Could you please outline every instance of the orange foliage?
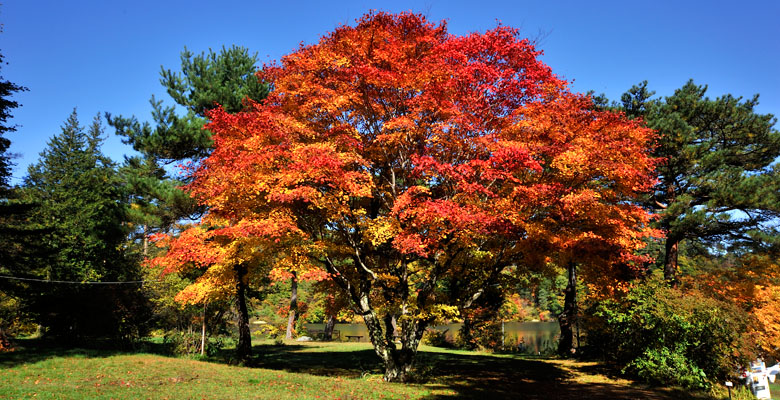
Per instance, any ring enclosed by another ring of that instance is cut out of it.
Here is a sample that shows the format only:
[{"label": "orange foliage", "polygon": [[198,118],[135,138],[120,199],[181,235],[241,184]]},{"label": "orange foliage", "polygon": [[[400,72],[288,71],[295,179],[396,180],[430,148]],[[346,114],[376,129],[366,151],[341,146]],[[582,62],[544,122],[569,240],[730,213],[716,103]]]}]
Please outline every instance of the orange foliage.
[{"label": "orange foliage", "polygon": [[757,305],[752,314],[759,323],[753,333],[757,340],[758,344],[764,352],[777,358],[780,354],[780,286],[776,285],[759,287],[756,295]]},{"label": "orange foliage", "polygon": [[[710,270],[690,277],[682,278],[685,285],[699,290],[715,298],[735,304],[751,316],[754,323],[749,327],[748,334],[753,339],[762,353],[776,357],[780,357],[780,271],[775,254],[747,254],[737,259],[718,260],[716,265],[710,266]],[[698,261],[706,267],[706,261]]]},{"label": "orange foliage", "polygon": [[[220,265],[241,259],[261,263],[270,258],[280,271],[302,265],[323,267],[352,300],[354,308],[371,326],[380,311],[397,315],[402,326],[412,329],[450,312],[453,305],[468,306],[484,287],[511,273],[520,273],[573,259],[592,267],[586,272],[592,281],[607,286],[613,283],[616,270],[643,260],[634,255],[648,234],[648,214],[631,202],[654,184],[654,160],[647,155],[653,132],[619,114],[594,110],[590,98],[573,93],[537,58],[540,53],[528,40],[518,40],[516,29],[500,26],[487,32],[458,36],[448,34],[445,23],[432,24],[419,15],[374,13],[362,17],[355,26],[341,26],[314,45],[303,46],[258,74],[275,89],[262,104],[250,104],[247,111],[233,115],[216,109],[207,128],[214,133],[215,150],[196,171],[190,191],[225,228],[182,235],[161,262],[172,266],[190,263]],[[209,235],[228,237],[210,244]]]}]

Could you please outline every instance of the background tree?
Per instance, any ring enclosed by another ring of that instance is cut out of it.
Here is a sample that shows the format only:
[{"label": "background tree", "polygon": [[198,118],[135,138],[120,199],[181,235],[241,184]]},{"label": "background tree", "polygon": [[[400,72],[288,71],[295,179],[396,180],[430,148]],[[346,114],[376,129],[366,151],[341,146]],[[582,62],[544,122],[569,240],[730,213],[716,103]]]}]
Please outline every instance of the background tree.
[{"label": "background tree", "polygon": [[[38,264],[35,260],[45,260],[47,253],[39,244],[45,231],[29,224],[27,220],[34,205],[20,200],[18,190],[11,185],[12,155],[8,151],[11,142],[5,135],[16,130],[16,125],[10,125],[8,121],[12,116],[12,111],[21,105],[11,98],[16,93],[29,90],[28,89],[0,77],[0,275],[19,277],[27,276],[29,266]],[[0,352],[10,347],[8,336],[14,334],[17,329],[25,325],[24,298],[23,294],[27,286],[24,282],[0,279]],[[0,68],[4,61],[0,53]]]},{"label": "background tree", "polygon": [[284,280],[288,279],[289,272],[309,263],[296,255],[295,246],[301,239],[284,234],[292,227],[269,220],[243,220],[235,224],[208,213],[199,224],[185,230],[178,236],[161,236],[159,245],[167,247],[167,251],[162,255],[151,260],[151,265],[163,267],[166,273],[200,271],[200,275],[189,285],[177,294],[175,300],[183,304],[199,304],[233,298],[237,306],[239,339],[237,354],[240,361],[249,361],[251,356],[251,342],[247,296],[251,286],[257,287],[259,282],[265,282],[273,272],[284,274]]},{"label": "background tree", "polygon": [[[146,122],[141,123],[134,117],[108,116],[109,124],[115,128],[118,135],[125,137],[124,141],[136,150],[149,157],[164,162],[201,159],[209,154],[212,146],[211,132],[203,129],[209,111],[219,106],[230,112],[242,111],[246,100],[260,101],[266,97],[270,87],[257,78],[257,53],[251,54],[243,47],[232,46],[229,50],[223,47],[219,53],[210,51],[196,55],[186,49],[181,54],[181,71],[174,71],[161,67],[161,77],[160,82],[177,105],[163,107],[162,101],[151,97],[152,113],[155,127]],[[186,110],[184,115],[177,114],[177,106]]]},{"label": "background tree", "polygon": [[[27,199],[40,205],[32,215],[33,220],[52,229],[53,233],[45,244],[56,255],[51,263],[38,271],[43,279],[61,281],[133,281],[139,279],[138,269],[126,257],[123,247],[126,231],[124,226],[125,212],[122,187],[113,162],[100,152],[103,130],[98,116],[87,130],[80,126],[75,109],[63,126],[60,134],[52,137],[37,163],[30,166],[24,184],[24,194]],[[50,335],[74,339],[107,335],[122,337],[141,333],[134,330],[146,317],[138,285],[115,286],[101,285],[57,284],[41,284],[33,301],[33,310]]]},{"label": "background tree", "polygon": [[[175,72],[162,66],[160,82],[174,101],[175,106],[165,106],[153,96],[151,101],[154,126],[147,122],[141,123],[134,117],[113,116],[107,114],[108,122],[124,140],[143,155],[127,159],[121,170],[130,194],[132,220],[141,228],[137,232],[144,242],[150,234],[168,231],[175,222],[186,217],[197,219],[203,211],[179,188],[183,183],[163,167],[174,162],[197,161],[209,153],[212,145],[210,132],[204,129],[208,111],[220,105],[233,112],[241,110],[246,99],[260,101],[268,94],[268,86],[259,81],[255,74],[257,70],[257,54],[250,54],[246,48],[234,46],[228,49],[224,48],[218,53],[210,51],[196,55],[186,49],[181,53],[181,70]],[[183,116],[177,113],[177,108],[186,110]]]},{"label": "background tree", "polygon": [[[0,75],[0,195],[5,196],[10,188],[11,166],[12,166],[11,155],[7,152],[11,142],[6,136],[8,133],[16,131],[16,125],[9,125],[8,121],[12,116],[12,110],[20,106],[18,102],[11,99],[14,94],[20,92],[27,91],[27,88],[4,79]],[[5,58],[0,53],[0,68]]]},{"label": "background tree", "polygon": [[776,217],[780,203],[780,171],[774,162],[780,154],[780,133],[773,127],[777,120],[770,114],[762,115],[754,112],[759,96],[746,100],[728,95],[713,99],[704,96],[708,87],[696,85],[691,80],[672,95],[663,99],[651,100],[653,93],[647,90],[647,81],[631,88],[621,99],[623,109],[630,117],[642,117],[649,127],[658,131],[658,140],[654,155],[665,160],[658,166],[659,178],[649,205],[660,214],[659,227],[666,231],[664,258],[664,276],[675,286],[679,280],[678,249],[681,241],[687,239],[713,245],[721,243],[736,246],[751,242],[772,240],[768,222]]},{"label": "background tree", "polygon": [[198,214],[199,209],[195,203],[185,192],[180,189],[182,182],[168,176],[167,172],[153,159],[146,157],[131,157],[125,159],[124,165],[119,169],[119,175],[126,192],[128,208],[128,222],[132,232],[132,240],[140,245],[140,252],[142,257],[149,257],[149,237],[154,234],[168,232],[175,228],[180,219]]},{"label": "background tree", "polygon": [[659,251],[666,288],[652,273],[631,283],[630,291],[610,299],[588,299],[587,324],[588,350],[618,365],[622,371],[650,382],[676,382],[682,386],[708,387],[715,378],[724,378],[733,372],[734,365],[743,365],[760,354],[766,355],[776,353],[777,340],[770,335],[776,333],[771,327],[778,319],[773,304],[779,279],[776,272],[777,238],[776,224],[780,175],[775,161],[780,153],[780,136],[773,126],[776,121],[773,116],[756,114],[757,95],[748,101],[726,95],[713,100],[705,97],[706,88],[689,81],[671,96],[655,100],[644,82],[630,89],[615,106],[631,117],[644,119],[658,134],[654,154],[661,159],[658,167],[659,179],[645,205],[659,214],[657,226],[665,232]]},{"label": "background tree", "polygon": [[[219,53],[210,51],[196,55],[186,49],[181,53],[181,70],[175,71],[161,67],[161,83],[176,105],[164,106],[162,100],[151,99],[153,124],[139,122],[136,117],[107,116],[109,123],[124,140],[143,156],[127,159],[121,171],[128,188],[131,205],[130,217],[137,227],[135,231],[137,239],[143,243],[143,256],[150,256],[146,245],[149,235],[170,232],[175,223],[182,219],[199,219],[204,211],[181,188],[182,182],[177,174],[172,174],[167,165],[176,162],[196,162],[210,153],[212,145],[211,133],[204,128],[209,110],[221,105],[232,112],[240,111],[247,100],[260,101],[267,95],[269,87],[257,78],[257,54],[251,54],[244,48],[234,46],[228,49],[223,47]],[[245,348],[248,342],[248,325],[239,339]],[[239,299],[237,306],[240,310],[246,301]],[[198,269],[189,269],[188,275],[197,274]],[[207,301],[204,297],[203,302],[196,303],[203,307]],[[212,307],[222,303],[212,301]],[[184,115],[177,113],[183,108]],[[246,314],[238,312],[239,317]]]},{"label": "background tree", "polygon": [[[342,26],[315,45],[302,47],[260,75],[275,87],[265,102],[235,115],[216,109],[207,128],[214,132],[215,149],[195,173],[191,190],[213,217],[224,218],[235,230],[243,223],[286,227],[266,233],[266,243],[288,237],[286,251],[325,269],[351,301],[354,312],[363,317],[376,352],[384,360],[386,380],[405,380],[411,370],[419,342],[427,325],[469,306],[506,273],[522,274],[548,266],[552,257],[595,243],[581,262],[609,261],[616,255],[629,259],[639,244],[646,212],[626,201],[651,182],[652,162],[646,152],[650,131],[608,112],[595,112],[589,99],[572,93],[536,58],[539,54],[528,41],[518,39],[516,30],[504,27],[463,37],[449,35],[444,25],[431,24],[419,15],[378,13],[363,16],[354,27]],[[584,208],[597,214],[573,233],[547,229],[547,223],[576,215]],[[585,172],[587,183],[571,187],[567,182]],[[394,342],[394,320],[400,327],[401,349]],[[564,113],[563,121],[577,121],[573,126],[559,125],[556,109]],[[584,125],[587,129],[578,136],[571,134]]]},{"label": "background tree", "polygon": [[679,263],[691,272],[687,275],[681,277],[681,288],[696,291],[717,300],[735,305],[748,317],[750,322],[745,329],[737,332],[748,339],[749,344],[738,350],[745,358],[766,357],[780,358],[780,336],[777,331],[780,326],[780,315],[777,302],[780,285],[780,270],[778,266],[778,247],[752,249],[748,252],[728,252],[721,254],[711,254],[705,251],[690,251],[683,245]]}]

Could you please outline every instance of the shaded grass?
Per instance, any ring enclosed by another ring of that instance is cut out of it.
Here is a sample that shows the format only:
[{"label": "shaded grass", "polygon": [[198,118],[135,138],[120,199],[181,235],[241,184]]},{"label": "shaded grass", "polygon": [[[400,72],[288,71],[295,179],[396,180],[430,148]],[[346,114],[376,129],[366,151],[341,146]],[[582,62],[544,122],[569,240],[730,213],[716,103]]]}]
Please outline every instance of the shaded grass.
[{"label": "shaded grass", "polygon": [[[705,394],[695,394],[677,389],[652,388],[609,376],[607,369],[594,362],[584,362],[504,354],[493,354],[443,349],[421,345],[416,366],[416,378],[432,393],[425,398],[438,399],[462,398],[519,399],[651,399],[708,398]],[[369,344],[349,343],[315,343],[280,345],[263,344],[253,347],[259,355],[257,363],[261,367],[317,375],[354,377],[374,375],[379,379],[383,371],[377,357]]]},{"label": "shaded grass", "polygon": [[[39,398],[85,399],[89,398],[254,399],[313,399],[317,398],[366,399],[392,398],[427,399],[479,398],[500,399],[660,399],[696,398],[685,392],[644,387],[626,380],[609,377],[598,363],[469,352],[421,346],[415,376],[419,383],[404,385],[381,382],[382,367],[370,345],[365,343],[290,342],[283,346],[259,341],[253,348],[255,357],[248,368],[228,365],[232,352],[226,351],[206,362],[148,354],[135,354],[106,350],[70,350],[31,341],[23,343],[20,349],[12,353],[0,354],[0,399]],[[162,350],[153,346],[146,350]]]},{"label": "shaded grass", "polygon": [[147,399],[327,399],[420,399],[431,394],[426,387],[386,383],[376,379],[351,379],[343,377],[325,377],[274,370],[240,367],[181,358],[173,358],[152,354],[121,354],[112,351],[44,349],[39,356],[23,362],[24,356],[34,353],[33,349],[25,348],[13,353],[0,355],[0,399]]}]

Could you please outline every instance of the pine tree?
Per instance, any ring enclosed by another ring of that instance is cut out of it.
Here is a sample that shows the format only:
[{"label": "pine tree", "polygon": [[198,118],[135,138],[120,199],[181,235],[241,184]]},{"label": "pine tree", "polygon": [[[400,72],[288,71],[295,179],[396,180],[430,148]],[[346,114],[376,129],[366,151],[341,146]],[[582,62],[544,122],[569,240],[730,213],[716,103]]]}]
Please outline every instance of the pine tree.
[{"label": "pine tree", "polygon": [[176,72],[161,67],[161,83],[177,105],[186,111],[184,115],[178,115],[175,106],[163,106],[163,102],[152,96],[150,101],[155,127],[148,123],[140,123],[136,117],[108,116],[109,124],[116,128],[118,135],[125,137],[124,141],[142,154],[163,162],[181,161],[187,159],[197,160],[208,155],[212,145],[210,132],[203,129],[209,111],[219,106],[232,113],[242,110],[245,100],[260,101],[266,97],[270,87],[260,81],[255,75],[257,71],[257,54],[249,54],[248,50],[242,47],[233,46],[228,49],[224,48],[218,53],[211,51],[195,55],[185,48],[181,55],[181,72]]},{"label": "pine tree", "polygon": [[[180,189],[182,182],[166,173],[165,166],[174,162],[191,161],[197,162],[211,153],[211,132],[204,129],[210,111],[220,106],[228,112],[234,113],[242,110],[247,101],[261,102],[268,94],[269,86],[257,79],[257,54],[251,54],[244,48],[234,46],[228,49],[223,47],[219,53],[211,51],[195,55],[185,48],[181,55],[181,69],[178,73],[161,67],[161,83],[177,106],[163,106],[163,102],[151,97],[153,124],[140,123],[136,117],[107,116],[108,122],[125,141],[143,156],[127,160],[121,170],[130,196],[131,221],[137,224],[136,235],[143,243],[143,254],[148,255],[146,240],[149,233],[166,232],[179,220],[185,218],[198,219],[204,210]],[[247,358],[251,349],[247,313],[245,305],[244,291],[239,291],[235,300],[240,314],[241,334],[238,349],[242,358]],[[177,114],[177,109],[185,109],[184,115]]]},{"label": "pine tree", "polygon": [[664,256],[664,275],[672,285],[676,285],[679,269],[677,260],[679,243],[685,239],[733,247],[770,241],[773,235],[767,223],[778,215],[780,208],[780,170],[774,161],[780,156],[780,132],[774,129],[776,119],[770,114],[757,114],[754,109],[758,102],[758,95],[746,100],[728,95],[713,99],[704,96],[708,87],[689,81],[672,95],[663,99],[651,99],[653,93],[647,89],[647,81],[633,87],[622,97],[622,108],[630,117],[643,117],[650,128],[658,130],[658,139],[655,155],[663,160],[658,167],[659,181],[648,204],[660,214],[658,225],[667,232]]},{"label": "pine tree", "polygon": [[[29,167],[24,190],[27,199],[41,205],[33,213],[34,220],[54,231],[46,244],[56,255],[53,261],[40,272],[45,280],[86,282],[99,281],[130,281],[138,279],[137,271],[127,259],[123,247],[126,235],[123,188],[114,163],[100,152],[100,147],[104,139],[100,118],[96,117],[87,130],[80,126],[75,109],[63,126],[60,134],[52,137],[37,163]],[[31,308],[51,335],[75,338],[97,336],[125,336],[134,327],[133,320],[141,316],[138,307],[143,303],[137,298],[139,288],[131,286],[60,284],[46,284],[39,287]]]},{"label": "pine tree", "polygon": [[[12,117],[11,111],[21,105],[16,101],[10,99],[14,93],[23,92],[28,90],[26,87],[18,85],[12,82],[5,80],[0,75],[0,199],[9,189],[10,184],[9,179],[11,175],[11,156],[7,151],[10,145],[10,140],[6,137],[4,137],[7,133],[16,131],[17,126],[8,124],[8,119]],[[0,65],[3,65],[3,57],[0,53]]]},{"label": "pine tree", "polygon": [[149,236],[156,233],[167,232],[184,216],[197,214],[199,210],[194,201],[184,192],[180,188],[183,182],[167,177],[167,172],[152,159],[145,157],[128,157],[119,170],[119,174],[126,192],[128,205],[127,214],[129,226],[132,230],[133,241],[140,243],[142,256],[147,256],[149,251]]},{"label": "pine tree", "polygon": [[[11,99],[14,94],[28,89],[0,77],[0,275],[19,277],[28,265],[35,264],[34,259],[43,260],[47,254],[38,245],[40,238],[46,232],[26,222],[30,211],[35,205],[19,202],[16,190],[10,185],[12,157],[8,152],[11,141],[4,135],[16,131],[17,127],[8,123],[14,109],[20,106],[18,102]],[[22,293],[26,286],[18,280],[0,279],[0,352],[9,347],[8,335],[14,335],[12,327],[21,321],[23,314]],[[0,53],[0,67],[3,63],[3,57]]]},{"label": "pine tree", "polygon": [[[150,99],[154,124],[140,123],[136,117],[111,116],[107,114],[108,123],[115,128],[117,134],[124,137],[123,141],[142,154],[138,157],[128,158],[120,171],[130,196],[130,219],[136,226],[135,237],[143,243],[144,255],[147,251],[147,238],[150,233],[166,232],[181,218],[197,219],[204,211],[180,189],[183,183],[166,171],[165,166],[174,162],[196,161],[209,154],[211,146],[211,133],[203,128],[210,110],[220,105],[230,112],[241,111],[246,100],[261,101],[268,93],[269,88],[255,76],[257,60],[256,53],[250,55],[247,49],[234,46],[228,49],[224,48],[218,53],[211,51],[195,55],[185,48],[181,55],[181,71],[175,72],[170,69],[161,68],[161,83],[177,106],[163,106],[163,102],[154,98]],[[177,114],[177,107],[185,110],[184,115]]]}]

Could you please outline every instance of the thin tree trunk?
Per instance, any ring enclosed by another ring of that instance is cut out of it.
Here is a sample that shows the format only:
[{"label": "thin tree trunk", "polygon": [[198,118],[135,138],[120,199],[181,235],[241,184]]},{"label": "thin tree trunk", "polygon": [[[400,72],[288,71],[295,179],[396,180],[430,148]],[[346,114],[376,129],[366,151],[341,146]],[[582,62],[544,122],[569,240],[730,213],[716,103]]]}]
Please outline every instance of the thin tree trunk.
[{"label": "thin tree trunk", "polygon": [[331,341],[335,324],[335,318],[333,315],[329,315],[325,325],[324,334],[323,332],[324,338],[324,340]]},{"label": "thin tree trunk", "polygon": [[665,245],[664,270],[664,277],[667,282],[672,288],[676,288],[678,284],[678,255],[679,239],[667,238]]},{"label": "thin tree trunk", "polygon": [[237,285],[237,304],[239,313],[238,318],[239,341],[237,347],[237,358],[241,361],[248,361],[251,357],[251,340],[248,311],[246,301],[246,290],[247,286],[245,280],[247,273],[247,267],[242,264],[235,266],[238,280]]},{"label": "thin tree trunk", "polygon": [[532,290],[532,294],[534,306],[538,309],[540,308],[540,291],[541,283],[540,283],[536,285],[535,285]]},{"label": "thin tree trunk", "polygon": [[205,353],[206,337],[206,319],[207,303],[204,302],[203,312],[202,317],[201,341],[201,346],[200,353],[202,357]]},{"label": "thin tree trunk", "polygon": [[572,261],[567,265],[568,283],[565,290],[564,303],[564,307],[562,312],[559,316],[559,322],[561,334],[558,349],[559,354],[564,355],[568,355],[572,353],[574,340],[573,335],[573,328],[577,315],[577,305],[576,284],[577,280],[576,273],[576,266]]},{"label": "thin tree trunk", "polygon": [[143,227],[143,256],[147,258],[148,252],[148,233],[149,233],[147,224],[146,226],[145,224]]},{"label": "thin tree trunk", "polygon": [[297,318],[298,305],[297,302],[297,274],[293,270],[291,281],[291,294],[286,335],[286,339],[292,339],[293,337],[294,328]]}]

